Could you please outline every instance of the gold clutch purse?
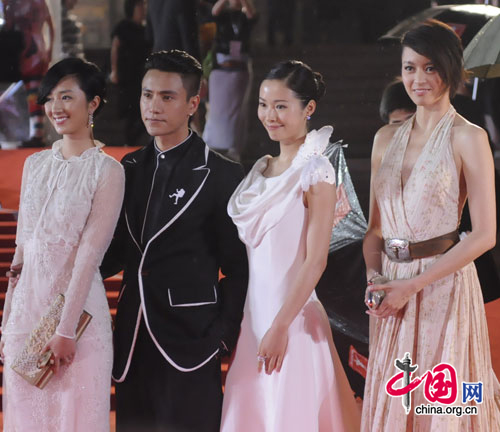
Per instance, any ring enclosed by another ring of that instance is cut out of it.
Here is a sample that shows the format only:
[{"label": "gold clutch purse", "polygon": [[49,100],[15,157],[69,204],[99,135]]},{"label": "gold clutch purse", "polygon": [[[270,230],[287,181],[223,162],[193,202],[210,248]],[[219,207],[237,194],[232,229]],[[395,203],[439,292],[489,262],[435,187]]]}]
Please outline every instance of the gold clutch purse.
[{"label": "gold clutch purse", "polygon": [[[65,300],[63,294],[59,294],[55,299],[47,313],[43,316],[38,324],[29,335],[25,342],[23,349],[14,360],[11,366],[13,370],[31,384],[41,389],[43,389],[54,373],[50,361],[52,354],[51,350],[42,354],[42,351],[52,336],[53,336],[60,321]],[[76,330],[76,335],[75,340],[78,340],[92,319],[92,315],[84,310],[80,317]]]}]

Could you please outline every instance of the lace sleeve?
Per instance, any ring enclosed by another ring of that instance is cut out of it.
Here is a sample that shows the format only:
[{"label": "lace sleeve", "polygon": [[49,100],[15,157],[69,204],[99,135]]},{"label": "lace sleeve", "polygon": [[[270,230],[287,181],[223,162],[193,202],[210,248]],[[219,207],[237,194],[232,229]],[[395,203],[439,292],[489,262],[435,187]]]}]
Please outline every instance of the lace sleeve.
[{"label": "lace sleeve", "polygon": [[5,327],[7,323],[11,308],[12,295],[14,288],[9,280],[7,289],[4,302],[4,305],[1,324],[0,331],[2,331],[2,335],[1,340],[3,340],[3,330]]},{"label": "lace sleeve", "polygon": [[[28,180],[30,162],[30,158],[27,158],[24,164],[22,177],[20,199],[20,206],[18,216],[16,235],[16,246],[14,256],[12,261],[12,265],[22,264],[24,260],[24,236],[23,231],[24,227],[23,218],[24,212],[23,208],[25,205],[24,201],[25,199],[25,191]],[[10,313],[12,294],[14,289],[9,281],[5,297],[1,325],[0,329],[5,328]]]},{"label": "lace sleeve", "polygon": [[60,322],[56,330],[58,335],[74,339],[76,326],[80,317],[94,278],[99,269],[103,256],[111,241],[120,212],[124,193],[124,173],[121,164],[111,159],[106,159],[104,168],[101,173],[92,203],[92,207],[82,234],[75,259],[71,280],[65,295],[65,303]]},{"label": "lace sleeve", "polygon": [[304,166],[301,175],[301,186],[303,191],[307,192],[310,186],[317,184],[319,182],[326,182],[330,184],[335,184],[335,171],[331,163],[327,157],[323,155],[312,155]]}]

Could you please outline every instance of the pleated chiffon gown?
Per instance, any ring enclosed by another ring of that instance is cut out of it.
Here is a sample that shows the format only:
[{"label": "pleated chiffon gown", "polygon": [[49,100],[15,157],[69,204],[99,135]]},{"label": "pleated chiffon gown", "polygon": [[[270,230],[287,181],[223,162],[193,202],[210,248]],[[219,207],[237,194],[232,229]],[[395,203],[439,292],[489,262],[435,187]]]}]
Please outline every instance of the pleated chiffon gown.
[{"label": "pleated chiffon gown", "polygon": [[[475,267],[473,261],[458,271],[431,284],[410,299],[408,303],[397,315],[382,319],[370,318],[370,352],[363,404],[362,431],[393,432],[437,432],[450,431],[465,432],[500,431],[499,383],[492,369],[487,326],[482,295]],[[381,217],[382,234],[384,238],[402,238],[417,242],[443,235],[457,229],[459,222],[459,180],[451,144],[451,134],[456,111],[451,107],[438,123],[418,158],[403,190],[401,179],[401,169],[414,121],[414,116],[399,127],[385,153],[374,181],[374,188]],[[424,396],[424,383],[411,393],[411,410],[407,416],[400,397],[390,397],[385,390],[386,382],[399,371],[394,365],[395,359],[403,359],[407,351],[418,368],[412,375],[419,377],[441,363],[451,364],[457,371],[458,397],[454,405],[461,405],[462,382],[483,382],[483,402],[478,406],[478,415],[414,415],[415,406],[429,403]],[[382,274],[391,280],[412,278],[434,263],[440,256],[434,256],[405,263],[392,262],[382,253]]]}]

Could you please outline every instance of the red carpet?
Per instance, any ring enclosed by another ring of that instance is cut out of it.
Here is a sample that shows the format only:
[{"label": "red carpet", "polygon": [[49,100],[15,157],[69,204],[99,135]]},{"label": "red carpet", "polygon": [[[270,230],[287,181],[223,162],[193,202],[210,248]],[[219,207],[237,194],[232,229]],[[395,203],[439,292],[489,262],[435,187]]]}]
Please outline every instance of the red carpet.
[{"label": "red carpet", "polygon": [[[35,149],[0,150],[0,203],[1,207],[9,209],[18,209],[19,203],[19,193],[24,162],[27,157],[33,153],[44,149]],[[138,149],[133,147],[105,147],[104,151],[119,161],[126,154]]]}]

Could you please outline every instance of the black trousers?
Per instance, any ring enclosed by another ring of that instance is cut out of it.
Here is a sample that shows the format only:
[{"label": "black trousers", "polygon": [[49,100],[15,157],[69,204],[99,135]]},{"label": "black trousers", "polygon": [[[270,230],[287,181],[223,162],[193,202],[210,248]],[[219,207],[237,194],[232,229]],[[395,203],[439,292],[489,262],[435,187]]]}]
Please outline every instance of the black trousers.
[{"label": "black trousers", "polygon": [[191,372],[181,372],[169,364],[155,346],[143,321],[140,326],[130,367],[124,382],[116,384],[116,432],[219,432],[222,402],[221,372],[219,359],[215,357],[201,368]]}]

